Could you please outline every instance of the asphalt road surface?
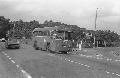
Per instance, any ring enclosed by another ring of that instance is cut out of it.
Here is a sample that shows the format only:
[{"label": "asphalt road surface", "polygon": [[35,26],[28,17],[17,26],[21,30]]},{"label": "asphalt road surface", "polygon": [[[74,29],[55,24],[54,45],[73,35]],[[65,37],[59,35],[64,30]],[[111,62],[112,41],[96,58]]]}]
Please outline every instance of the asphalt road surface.
[{"label": "asphalt road surface", "polygon": [[120,66],[119,61],[116,61],[116,59],[112,59],[105,57],[101,56],[89,55],[78,54],[80,55],[73,55],[57,54],[53,54],[51,53],[38,50],[35,50],[30,46],[23,44],[22,44],[20,49],[13,50],[9,50],[5,49],[1,51],[0,60],[0,71],[2,78],[120,78]]},{"label": "asphalt road surface", "polygon": [[10,59],[7,55],[2,52],[4,51],[1,51],[0,54],[0,78],[27,78],[27,77],[23,70],[20,69],[22,68],[17,67],[15,63],[14,64],[13,60]]}]

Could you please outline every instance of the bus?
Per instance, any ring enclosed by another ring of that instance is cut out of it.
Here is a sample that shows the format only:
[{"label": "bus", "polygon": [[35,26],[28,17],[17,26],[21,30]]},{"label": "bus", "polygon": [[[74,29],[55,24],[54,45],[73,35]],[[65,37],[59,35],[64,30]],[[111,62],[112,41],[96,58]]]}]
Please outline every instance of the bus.
[{"label": "bus", "polygon": [[72,49],[74,45],[74,40],[72,38],[73,32],[65,29],[64,28],[60,29],[62,28],[57,26],[55,27],[51,27],[39,28],[35,28],[32,33],[33,34],[33,38],[32,38],[34,45],[33,43],[33,47],[37,50],[41,49],[39,50],[50,51],[60,53],[67,53],[71,51],[72,51]]}]

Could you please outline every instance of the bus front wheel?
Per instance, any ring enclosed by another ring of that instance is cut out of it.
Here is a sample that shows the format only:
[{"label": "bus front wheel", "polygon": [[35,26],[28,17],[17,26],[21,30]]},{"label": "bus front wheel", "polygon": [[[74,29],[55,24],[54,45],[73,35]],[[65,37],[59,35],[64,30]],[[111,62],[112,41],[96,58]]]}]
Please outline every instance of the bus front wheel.
[{"label": "bus front wheel", "polygon": [[34,50],[39,50],[39,47],[37,47],[37,41],[35,41],[33,47],[36,49]]},{"label": "bus front wheel", "polygon": [[47,42],[46,51],[49,51],[50,46],[50,42]]}]

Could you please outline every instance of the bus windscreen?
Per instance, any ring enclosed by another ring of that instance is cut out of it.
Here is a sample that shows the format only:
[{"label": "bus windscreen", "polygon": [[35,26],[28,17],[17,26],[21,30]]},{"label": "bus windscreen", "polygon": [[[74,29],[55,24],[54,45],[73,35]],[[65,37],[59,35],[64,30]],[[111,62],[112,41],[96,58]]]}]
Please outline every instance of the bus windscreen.
[{"label": "bus windscreen", "polygon": [[49,34],[49,32],[45,31],[34,31],[33,34],[33,36],[48,36]]}]

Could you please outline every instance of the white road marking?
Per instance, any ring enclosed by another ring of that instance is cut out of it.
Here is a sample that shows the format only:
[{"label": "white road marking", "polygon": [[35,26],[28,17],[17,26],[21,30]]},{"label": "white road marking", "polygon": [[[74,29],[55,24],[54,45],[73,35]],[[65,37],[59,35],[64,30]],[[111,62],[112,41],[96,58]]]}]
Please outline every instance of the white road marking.
[{"label": "white road marking", "polygon": [[114,75],[116,73],[111,73]]},{"label": "white road marking", "polygon": [[86,66],[89,68],[90,68],[90,66]]},{"label": "white road marking", "polygon": [[83,65],[85,64],[80,64]]},{"label": "white road marking", "polygon": [[77,64],[79,62],[74,62]]},{"label": "white road marking", "polygon": [[88,58],[92,58],[92,56],[87,56]]},{"label": "white road marking", "polygon": [[107,74],[111,73],[107,71],[106,71]]},{"label": "white road marking", "polygon": [[47,78],[42,76],[41,76],[41,78]]},{"label": "white road marking", "polygon": [[3,53],[6,55],[7,55],[7,53]]},{"label": "white road marking", "polygon": [[[79,62],[72,61],[71,59],[64,58],[64,60],[68,61],[73,63],[73,62],[82,66],[86,66],[84,67],[90,68],[90,66],[89,65],[83,64]],[[89,56],[81,54],[79,55],[84,57],[91,58],[92,57],[98,59],[102,59],[104,58],[97,56],[98,57],[93,56],[95,57],[91,56]],[[108,72],[107,70],[105,71],[108,75],[109,74],[115,75],[120,77],[120,75],[116,73]],[[107,61],[112,61],[114,59],[106,58]],[[41,76],[41,78],[45,78],[43,77]],[[120,61],[120,60],[116,60],[119,61]]]},{"label": "white road marking", "polygon": [[[32,78],[32,76],[31,76],[18,65],[16,65],[16,67],[21,69],[21,71],[25,76],[27,78]],[[8,53],[2,52],[11,62],[15,64],[15,61],[10,59],[13,59],[11,57],[6,54]],[[45,78],[45,77],[44,76],[44,78]]]},{"label": "white road marking", "polygon": [[[90,68],[90,66],[85,64],[81,64],[80,62],[75,62],[71,60],[69,60],[67,61],[73,62],[82,66],[84,66],[88,68]],[[120,75],[118,74],[106,71],[104,71],[108,74],[110,74],[115,75],[120,77]],[[112,59],[107,58],[108,61],[111,61]],[[67,60],[66,58],[65,60]]]},{"label": "white road marking", "polygon": [[119,62],[120,62],[120,60],[117,59],[114,61]]},{"label": "white road marking", "polygon": [[[81,64],[80,62],[76,62],[71,60],[68,60],[69,62],[73,62],[82,66],[84,66],[88,68],[90,68],[90,66],[85,64]],[[115,75],[120,77],[120,75],[119,74],[106,71],[104,71],[108,74],[110,74]],[[88,56],[81,54],[79,55],[85,57],[90,58],[94,56]],[[98,56],[96,57],[93,58],[100,59],[104,59],[104,58]],[[105,59],[108,61],[112,61],[114,59],[108,58]],[[64,59],[67,60],[66,58]],[[119,61],[120,61],[120,60],[116,60]]]},{"label": "white road marking", "polygon": [[4,55],[6,55],[8,54],[4,52]]},{"label": "white road marking", "polygon": [[87,67],[89,66],[87,65],[83,65]]},{"label": "white road marking", "polygon": [[87,55],[82,55],[84,57]]},{"label": "white road marking", "polygon": [[5,55],[7,55],[7,53],[3,52],[1,52]]},{"label": "white road marking", "polygon": [[100,57],[99,56],[99,60],[102,60],[104,58]]},{"label": "white road marking", "polygon": [[99,59],[99,57],[96,57],[96,59]]},{"label": "white road marking", "polygon": [[115,75],[119,77],[120,77],[120,75],[119,74],[106,71],[107,75],[108,74],[112,73],[110,74]]},{"label": "white road marking", "polygon": [[116,75],[120,77],[120,74]]},{"label": "white road marking", "polygon": [[11,60],[13,58],[8,58]]},{"label": "white road marking", "polygon": [[109,58],[105,59],[108,61],[109,61]]},{"label": "white road marking", "polygon": [[80,56],[83,56],[83,54],[80,54]]},{"label": "white road marking", "polygon": [[19,68],[21,66],[17,65],[15,65]]},{"label": "white road marking", "polygon": [[10,61],[13,63],[15,63],[15,61],[13,60]]},{"label": "white road marking", "polygon": [[68,60],[66,58],[63,60]]},{"label": "white road marking", "polygon": [[8,59],[10,56],[7,56]]},{"label": "white road marking", "polygon": [[32,78],[26,71],[22,70],[21,70],[22,74],[23,72],[24,74],[27,78]]},{"label": "white road marking", "polygon": [[67,60],[70,61],[72,60]]},{"label": "white road marking", "polygon": [[112,61],[114,59],[109,59],[109,61]]},{"label": "white road marking", "polygon": [[118,76],[119,76],[119,74],[115,74]]}]

